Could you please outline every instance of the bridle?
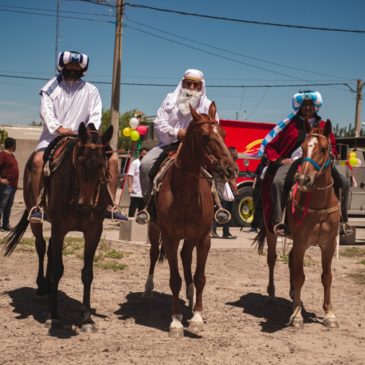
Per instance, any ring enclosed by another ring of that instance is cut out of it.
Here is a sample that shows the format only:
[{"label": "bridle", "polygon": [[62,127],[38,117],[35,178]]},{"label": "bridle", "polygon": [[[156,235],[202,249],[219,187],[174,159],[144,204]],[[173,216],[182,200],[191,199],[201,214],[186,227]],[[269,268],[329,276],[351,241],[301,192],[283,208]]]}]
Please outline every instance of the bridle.
[{"label": "bridle", "polygon": [[[87,142],[89,143],[82,143],[79,138],[73,149],[72,159],[72,163],[74,171],[76,171],[76,161],[78,152],[81,148],[94,150],[98,148],[106,149],[107,144],[97,143]],[[104,157],[105,163],[102,168],[102,171],[96,186],[96,191],[94,195],[94,199],[93,204],[91,204],[92,208],[95,208],[99,202],[101,186],[107,183],[107,177],[108,159]],[[80,184],[78,174],[75,174],[74,187],[75,194],[76,198],[80,193]],[[88,133],[92,133],[96,134],[100,137],[100,132],[92,130],[88,130]],[[74,199],[74,201],[78,201],[78,199]]]}]

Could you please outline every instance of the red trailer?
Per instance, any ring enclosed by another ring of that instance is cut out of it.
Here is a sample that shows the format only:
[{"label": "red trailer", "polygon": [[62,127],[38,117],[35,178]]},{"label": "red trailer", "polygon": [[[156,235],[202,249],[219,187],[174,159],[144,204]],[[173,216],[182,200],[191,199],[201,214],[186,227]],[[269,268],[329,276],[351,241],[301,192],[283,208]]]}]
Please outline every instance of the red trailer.
[{"label": "red trailer", "polygon": [[237,185],[239,196],[235,201],[232,215],[235,223],[240,226],[249,226],[252,221],[254,208],[253,201],[253,184],[255,176],[255,172],[260,160],[256,155],[261,145],[262,140],[271,129],[276,125],[275,123],[228,120],[221,119],[220,124],[226,132],[225,142],[228,147],[232,146],[236,147],[238,154],[238,158],[237,162],[239,169],[239,176],[237,180]]}]

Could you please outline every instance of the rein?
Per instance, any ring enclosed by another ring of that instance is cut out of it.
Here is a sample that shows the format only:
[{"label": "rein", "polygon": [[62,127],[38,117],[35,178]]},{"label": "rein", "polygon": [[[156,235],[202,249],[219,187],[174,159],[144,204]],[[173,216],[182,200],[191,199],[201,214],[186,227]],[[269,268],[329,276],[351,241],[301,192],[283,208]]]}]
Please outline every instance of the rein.
[{"label": "rein", "polygon": [[[93,143],[83,143],[79,140],[75,145],[73,149],[72,162],[72,164],[75,171],[76,169],[76,159],[78,150],[82,147],[88,149],[94,150],[97,148],[105,148],[107,144]],[[100,195],[101,185],[107,181],[107,174],[106,174],[108,162],[107,163],[107,159],[106,162],[103,167],[103,169],[98,182],[97,184],[95,196],[93,204],[91,205],[94,209],[95,208],[99,202]],[[80,189],[80,185],[79,183],[77,174],[76,173],[75,180],[75,188],[79,195]],[[91,133],[95,133],[99,134],[99,132],[97,131],[88,131]]]}]

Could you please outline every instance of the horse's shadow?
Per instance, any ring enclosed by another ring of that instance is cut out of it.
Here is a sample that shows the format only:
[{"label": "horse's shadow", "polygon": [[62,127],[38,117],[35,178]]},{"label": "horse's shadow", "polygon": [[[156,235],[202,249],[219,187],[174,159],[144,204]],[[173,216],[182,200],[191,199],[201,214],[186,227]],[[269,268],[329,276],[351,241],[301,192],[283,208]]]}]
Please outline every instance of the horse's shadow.
[{"label": "horse's shadow", "polygon": [[[244,295],[236,302],[227,302],[226,305],[229,305],[242,308],[244,313],[246,313],[262,319],[260,323],[263,332],[273,333],[287,327],[288,325],[289,319],[292,313],[292,302],[286,299],[278,297],[276,298],[276,302],[272,303],[267,301],[268,296],[257,293],[249,293]],[[306,311],[303,306],[302,312],[304,323],[318,323],[319,321],[315,314]]]},{"label": "horse's shadow", "polygon": [[[18,314],[15,318],[19,320],[25,319],[29,317],[33,317],[38,322],[45,325],[48,318],[49,308],[48,304],[49,296],[38,296],[36,293],[36,289],[28,287],[23,287],[10,291],[4,292],[4,295],[8,295],[13,301],[9,304],[14,308],[13,312]],[[81,324],[81,302],[70,297],[62,291],[58,291],[58,300],[60,308],[61,325],[49,327],[49,335],[62,339],[70,338],[78,334],[76,328]],[[102,315],[98,314],[93,310],[93,316],[105,317]]]},{"label": "horse's shadow", "polygon": [[[142,298],[142,292],[130,292],[126,297],[126,302],[120,304],[120,308],[114,312],[120,320],[126,320],[133,318],[136,324],[161,330],[168,333],[171,320],[170,312],[171,314],[172,297],[173,296],[153,291],[153,298],[147,298],[149,299]],[[197,338],[202,337],[185,330],[188,324],[187,320],[191,318],[192,312],[186,304],[184,300],[180,299],[180,306],[183,315],[184,335],[188,337]]]}]

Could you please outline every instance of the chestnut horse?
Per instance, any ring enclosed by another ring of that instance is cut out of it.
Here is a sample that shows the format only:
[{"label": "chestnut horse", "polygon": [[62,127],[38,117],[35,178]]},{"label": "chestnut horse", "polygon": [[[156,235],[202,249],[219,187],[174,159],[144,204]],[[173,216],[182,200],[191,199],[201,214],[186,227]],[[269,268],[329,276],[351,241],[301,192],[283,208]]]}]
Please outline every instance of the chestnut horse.
[{"label": "chestnut horse", "polygon": [[[187,129],[186,136],[178,151],[175,161],[168,169],[158,193],[156,203],[157,217],[155,221],[149,223],[149,238],[151,243],[150,254],[150,267],[143,297],[151,297],[153,288],[153,277],[155,265],[158,259],[160,242],[162,246],[160,256],[166,255],[170,269],[170,288],[173,294],[172,303],[172,321],[170,325],[170,336],[177,337],[183,336],[182,314],[179,303],[179,294],[182,283],[178,267],[178,249],[180,240],[184,240],[181,255],[186,286],[186,293],[189,304],[193,311],[193,316],[190,321],[189,330],[195,332],[203,329],[203,320],[202,316],[203,306],[202,299],[204,286],[206,282],[205,267],[211,243],[210,232],[214,214],[214,204],[212,194],[212,177],[201,172],[204,166],[216,179],[227,180],[237,176],[237,167],[228,149],[224,143],[224,132],[215,119],[216,107],[214,102],[210,105],[208,114],[199,114],[191,107],[192,120]],[[196,268],[193,281],[191,265],[193,250],[196,246],[197,256]],[[194,284],[196,289],[196,301],[193,308],[194,294]]]},{"label": "chestnut horse", "polygon": [[[44,258],[46,251],[46,244],[43,234],[43,224],[37,223],[30,223],[31,229],[35,237],[35,244],[39,262],[37,281],[38,290],[37,294],[42,295],[49,294],[50,318],[47,322],[47,327],[59,324],[58,307],[58,286],[64,270],[62,258],[62,253],[64,238],[69,231],[82,231],[85,241],[84,252],[84,266],[82,270],[82,280],[84,287],[82,310],[81,330],[89,332],[95,332],[96,328],[91,317],[90,293],[93,276],[93,260],[103,229],[103,222],[107,205],[112,203],[106,186],[107,174],[107,160],[105,152],[114,130],[111,126],[102,136],[91,123],[87,128],[82,122],[78,131],[78,138],[71,138],[66,142],[61,161],[45,183],[45,197],[47,201],[45,212],[51,225],[51,236],[49,242],[47,254],[48,258],[46,274],[44,276]],[[37,199],[34,197],[30,179],[33,155],[31,155],[26,164],[24,175],[24,199],[26,207],[20,222],[6,238],[5,254],[10,255],[23,235],[29,223],[27,218],[29,210],[36,204]]]},{"label": "chestnut horse", "polygon": [[[292,189],[286,208],[289,228],[292,234],[293,245],[289,255],[290,283],[290,296],[293,301],[293,310],[290,320],[290,324],[297,328],[301,328],[303,324],[301,296],[301,290],[305,280],[303,265],[305,250],[312,245],[318,245],[321,251],[322,261],[322,274],[321,278],[324,289],[324,298],[323,307],[325,314],[323,323],[327,328],[338,327],[331,303],[331,287],[332,281],[331,264],[336,248],[336,241],[340,220],[340,211],[339,203],[333,188],[333,180],[331,175],[330,144],[329,136],[332,129],[331,123],[327,121],[323,130],[316,128],[309,132],[302,146],[303,153],[302,160],[295,178],[296,183]],[[267,261],[269,268],[269,282],[267,290],[269,295],[269,300],[275,299],[274,268],[277,256],[276,251],[277,237],[269,231],[265,221],[265,226],[256,238],[262,253],[265,235],[267,239],[268,247]]]}]

